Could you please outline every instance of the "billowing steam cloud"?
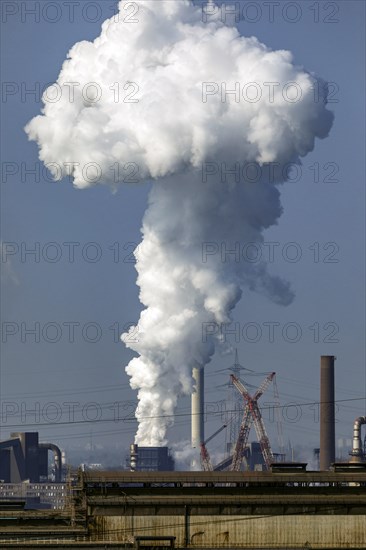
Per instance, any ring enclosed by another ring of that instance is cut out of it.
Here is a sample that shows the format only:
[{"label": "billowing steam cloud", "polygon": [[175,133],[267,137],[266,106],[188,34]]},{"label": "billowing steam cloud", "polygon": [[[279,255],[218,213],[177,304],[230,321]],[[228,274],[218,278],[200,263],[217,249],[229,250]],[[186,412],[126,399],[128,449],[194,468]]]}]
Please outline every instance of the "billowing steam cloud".
[{"label": "billowing steam cloud", "polygon": [[[218,19],[203,23],[201,9],[184,0],[137,1],[138,11],[132,23],[121,0],[119,17],[108,20],[103,24],[101,35],[92,43],[83,41],[72,48],[55,85],[45,92],[43,114],[33,119],[26,128],[29,137],[39,143],[40,156],[57,179],[70,174],[77,188],[87,187],[99,180],[114,185],[119,181],[141,181],[155,179],[143,225],[143,242],[136,253],[141,302],[146,306],[138,322],[138,338],[125,337],[128,346],[140,354],[125,368],[139,397],[137,444],[160,445],[166,443],[166,432],[179,395],[192,391],[192,366],[207,364],[215,351],[216,334],[208,337],[202,329],[209,323],[230,322],[232,310],[246,288],[264,293],[275,302],[285,305],[291,302],[293,294],[288,284],[277,277],[270,276],[263,263],[224,261],[220,254],[202,254],[203,250],[215,250],[215,243],[225,243],[226,250],[235,249],[235,243],[262,243],[263,230],[276,223],[281,213],[278,184],[286,179],[286,163],[300,164],[300,158],[313,149],[315,137],[326,138],[332,124],[332,114],[326,110],[327,87],[322,82],[294,64],[288,51],[271,51],[256,39],[242,37],[235,28],[226,26]],[[240,162],[240,174],[225,175],[224,171],[233,167]]]}]

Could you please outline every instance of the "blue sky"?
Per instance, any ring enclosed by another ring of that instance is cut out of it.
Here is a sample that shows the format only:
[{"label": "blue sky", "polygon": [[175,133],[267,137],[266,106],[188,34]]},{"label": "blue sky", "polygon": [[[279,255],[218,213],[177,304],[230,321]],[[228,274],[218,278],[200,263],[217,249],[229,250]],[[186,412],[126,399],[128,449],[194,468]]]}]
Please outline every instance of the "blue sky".
[{"label": "blue sky", "polygon": [[[97,2],[98,14],[82,0],[75,9],[75,22],[69,22],[69,13],[63,5],[59,22],[51,23],[55,12],[42,11],[46,2],[26,2],[42,10],[39,22],[30,14],[21,13],[22,2],[2,2],[2,80],[9,95],[2,95],[2,131],[1,238],[13,254],[7,264],[2,261],[3,278],[1,316],[3,335],[1,363],[2,438],[12,431],[34,429],[39,409],[41,437],[67,447],[88,445],[91,433],[106,446],[113,447],[117,442],[126,448],[133,438],[135,426],[131,421],[111,422],[118,408],[119,416],[130,415],[136,395],[129,387],[124,368],[132,355],[115,337],[130,323],[136,322],[141,308],[136,285],[136,273],[129,254],[140,239],[141,220],[146,206],[149,186],[122,187],[114,194],[104,185],[83,191],[75,190],[67,179],[57,183],[48,182],[42,169],[39,180],[21,170],[32,168],[38,161],[36,144],[28,142],[23,127],[42,108],[38,99],[24,91],[55,81],[68,51],[76,41],[93,39],[99,34],[101,22],[112,14],[113,1]],[[278,387],[283,404],[317,402],[319,395],[319,355],[336,354],[336,396],[340,401],[337,416],[337,437],[351,438],[353,418],[365,412],[365,261],[365,115],[364,2],[345,2],[319,2],[319,22],[314,22],[314,2],[297,2],[299,21],[289,22],[297,15],[281,1],[271,23],[265,4],[259,1],[258,22],[240,21],[238,26],[243,36],[255,35],[270,48],[292,50],[295,62],[332,83],[335,123],[327,140],[317,141],[315,150],[304,159],[300,180],[282,187],[283,214],[278,225],[266,232],[266,241],[278,243],[270,271],[291,281],[297,299],[284,309],[247,290],[235,312],[235,322],[248,333],[237,341],[230,335],[227,342],[238,348],[242,365],[259,372],[274,370],[278,373]],[[318,425],[313,405],[304,405],[296,423],[290,418],[295,409],[285,409],[284,432],[295,444],[318,446]],[[215,372],[233,364],[233,355],[216,356],[207,370],[206,399],[213,404],[225,398],[228,374]],[[189,438],[189,400],[181,399],[176,429],[170,432],[171,441]],[[221,419],[212,415],[207,420],[207,433],[214,432]],[[282,256],[295,251],[292,242],[303,256],[295,263]],[[37,323],[41,329],[39,343],[27,331]],[[273,343],[267,334],[270,322],[278,323]],[[254,12],[245,11],[246,2],[239,2],[241,14],[253,20]],[[39,245],[39,261],[24,251]],[[291,326],[302,329],[297,342],[288,341],[294,338]],[[259,339],[255,340],[249,324],[262,330]],[[70,262],[70,242],[75,243],[75,260]],[[261,376],[246,379],[253,384],[260,383]],[[89,422],[96,415],[107,422]],[[18,13],[4,12],[6,4]],[[51,260],[61,250],[59,262]],[[100,260],[93,262],[94,255],[102,253]],[[75,331],[73,340],[69,335],[72,325]],[[288,337],[283,336],[284,327],[289,329]],[[18,170],[16,175],[4,171]]]}]

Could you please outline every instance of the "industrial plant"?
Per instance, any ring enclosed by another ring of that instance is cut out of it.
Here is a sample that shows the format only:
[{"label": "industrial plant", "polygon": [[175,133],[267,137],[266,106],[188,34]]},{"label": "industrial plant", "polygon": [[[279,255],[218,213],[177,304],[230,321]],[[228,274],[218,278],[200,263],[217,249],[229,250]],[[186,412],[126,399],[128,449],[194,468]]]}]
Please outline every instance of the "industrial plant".
[{"label": "industrial plant", "polygon": [[[287,360],[305,368],[310,347],[322,353],[364,354],[360,297],[364,289],[360,248],[362,222],[363,115],[362,87],[350,85],[364,70],[361,33],[364,12],[352,1],[342,10],[337,2],[252,2],[224,0],[122,0],[110,2],[3,2],[9,48],[3,107],[9,109],[3,182],[20,180],[22,185],[4,185],[9,223],[0,245],[4,262],[8,319],[3,328],[8,376],[7,398],[20,395],[101,395],[104,390],[119,396],[122,360],[134,397],[132,423],[121,429],[98,413],[117,410],[108,403],[91,408],[92,417],[39,423],[39,427],[67,425],[65,434],[55,431],[60,440],[81,437],[82,459],[67,469],[60,448],[35,431],[15,432],[0,442],[0,548],[94,548],[210,550],[352,550],[366,548],[366,462],[362,411],[354,410],[352,446],[340,457],[336,452],[335,375],[350,365],[336,365],[335,355],[320,356],[320,395],[312,405],[320,405],[318,440],[300,457],[286,447],[278,414],[281,409],[273,358],[276,338],[282,338],[277,354],[304,339]],[[208,366],[231,349],[225,336],[231,332],[244,345],[260,344],[251,353],[266,367],[250,385],[237,357],[225,382],[232,403],[212,428],[206,420]],[[118,451],[117,467],[106,468],[92,443],[85,445],[85,433],[70,433],[78,423],[95,427],[98,451]],[[264,411],[271,390],[274,420],[271,431]],[[346,326],[344,344],[334,349],[340,327],[333,315]],[[40,363],[46,370],[43,391],[35,375]],[[121,267],[135,269],[139,303],[131,285],[131,274]],[[289,280],[272,264],[277,263],[295,270]],[[289,320],[294,313],[309,326],[305,329]],[[355,261],[354,276],[346,291],[344,283]],[[294,280],[307,289],[298,300]],[[264,325],[271,348],[262,348]],[[18,379],[24,374],[29,386],[19,389]],[[189,412],[178,416],[177,408],[183,401]],[[77,22],[73,10],[81,4],[82,18]],[[333,140],[317,150],[317,143],[329,137]],[[353,185],[340,185],[344,173]],[[283,228],[278,228],[281,216],[288,211]],[[186,440],[177,442],[181,425]],[[256,323],[264,314],[271,322]],[[84,381],[95,376],[91,389]],[[243,311],[234,312],[243,300]]]},{"label": "industrial plant", "polygon": [[130,448],[130,467],[131,471],[174,471],[174,459],[169,451],[168,447],[142,447],[135,444],[132,444]]},{"label": "industrial plant", "polygon": [[50,443],[39,443],[39,436],[38,432],[23,432],[19,433],[12,433],[9,440],[0,441],[0,481],[7,483],[19,483],[27,480],[31,483],[38,483],[43,480],[48,480],[49,473],[48,460],[48,453],[51,451],[54,457],[54,481],[60,484],[62,473],[62,453],[57,445]]},{"label": "industrial plant", "polygon": [[[228,445],[226,459],[213,465],[208,448],[211,440],[229,426],[225,424],[205,440],[204,431],[204,370],[194,370],[196,385],[192,394],[191,446],[200,454],[200,464],[192,463],[193,472],[175,471],[174,459],[169,447],[150,447],[130,444],[129,469],[115,471],[80,469],[69,473],[66,481],[61,479],[62,458],[60,449],[56,445],[38,442],[38,433],[13,433],[9,439],[0,443],[1,498],[0,543],[3,547],[28,547],[38,544],[50,548],[62,541],[64,548],[104,548],[106,544],[122,548],[176,548],[187,549],[310,548],[323,549],[364,548],[366,527],[366,455],[361,430],[366,421],[365,415],[354,420],[352,449],[348,461],[336,462],[335,445],[335,356],[322,356],[320,362],[320,470],[308,470],[306,463],[288,460],[284,453],[274,453],[257,402],[275,378],[275,372],[268,373],[252,396],[239,376],[237,354],[230,382],[242,399],[242,413],[235,444]],[[55,466],[54,481],[47,478],[47,453],[53,452]],[[248,442],[252,425],[258,441]],[[346,534],[352,532],[352,546]],[[28,483],[28,496],[24,488]]]}]

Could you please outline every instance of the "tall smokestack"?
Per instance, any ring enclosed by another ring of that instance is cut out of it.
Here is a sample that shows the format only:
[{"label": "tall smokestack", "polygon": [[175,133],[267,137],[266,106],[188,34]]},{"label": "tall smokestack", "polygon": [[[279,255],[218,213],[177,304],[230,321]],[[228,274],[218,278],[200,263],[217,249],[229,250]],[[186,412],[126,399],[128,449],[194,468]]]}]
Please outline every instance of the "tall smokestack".
[{"label": "tall smokestack", "polygon": [[191,411],[192,415],[191,424],[191,431],[192,447],[198,449],[204,440],[204,369],[194,367],[192,374],[194,381],[195,390],[192,394],[191,403]]},{"label": "tall smokestack", "polygon": [[320,470],[328,470],[330,466],[335,460],[335,414],[334,391],[334,366],[335,356],[321,356],[320,375],[320,463]]}]

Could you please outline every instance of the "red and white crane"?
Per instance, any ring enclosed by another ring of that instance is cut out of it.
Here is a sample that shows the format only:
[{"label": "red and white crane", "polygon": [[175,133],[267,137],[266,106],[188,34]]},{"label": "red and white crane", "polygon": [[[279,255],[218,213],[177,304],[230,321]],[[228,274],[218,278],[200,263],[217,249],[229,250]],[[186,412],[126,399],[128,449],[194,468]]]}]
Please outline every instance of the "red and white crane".
[{"label": "red and white crane", "polygon": [[217,435],[225,428],[228,426],[224,424],[213,434],[205,441],[201,443],[200,448],[200,452],[201,464],[202,470],[207,471],[213,471],[213,467],[208,450],[207,449],[206,444],[210,441]]},{"label": "red and white crane", "polygon": [[269,469],[274,459],[269,440],[258,405],[258,400],[264,393],[275,376],[275,372],[269,373],[252,397],[243,383],[234,375],[230,376],[233,384],[241,394],[245,403],[244,412],[239,433],[234,452],[231,466],[231,470],[235,471],[239,471],[241,466],[243,453],[247,445],[251,427],[253,423],[255,428],[257,437],[267,469]]}]

